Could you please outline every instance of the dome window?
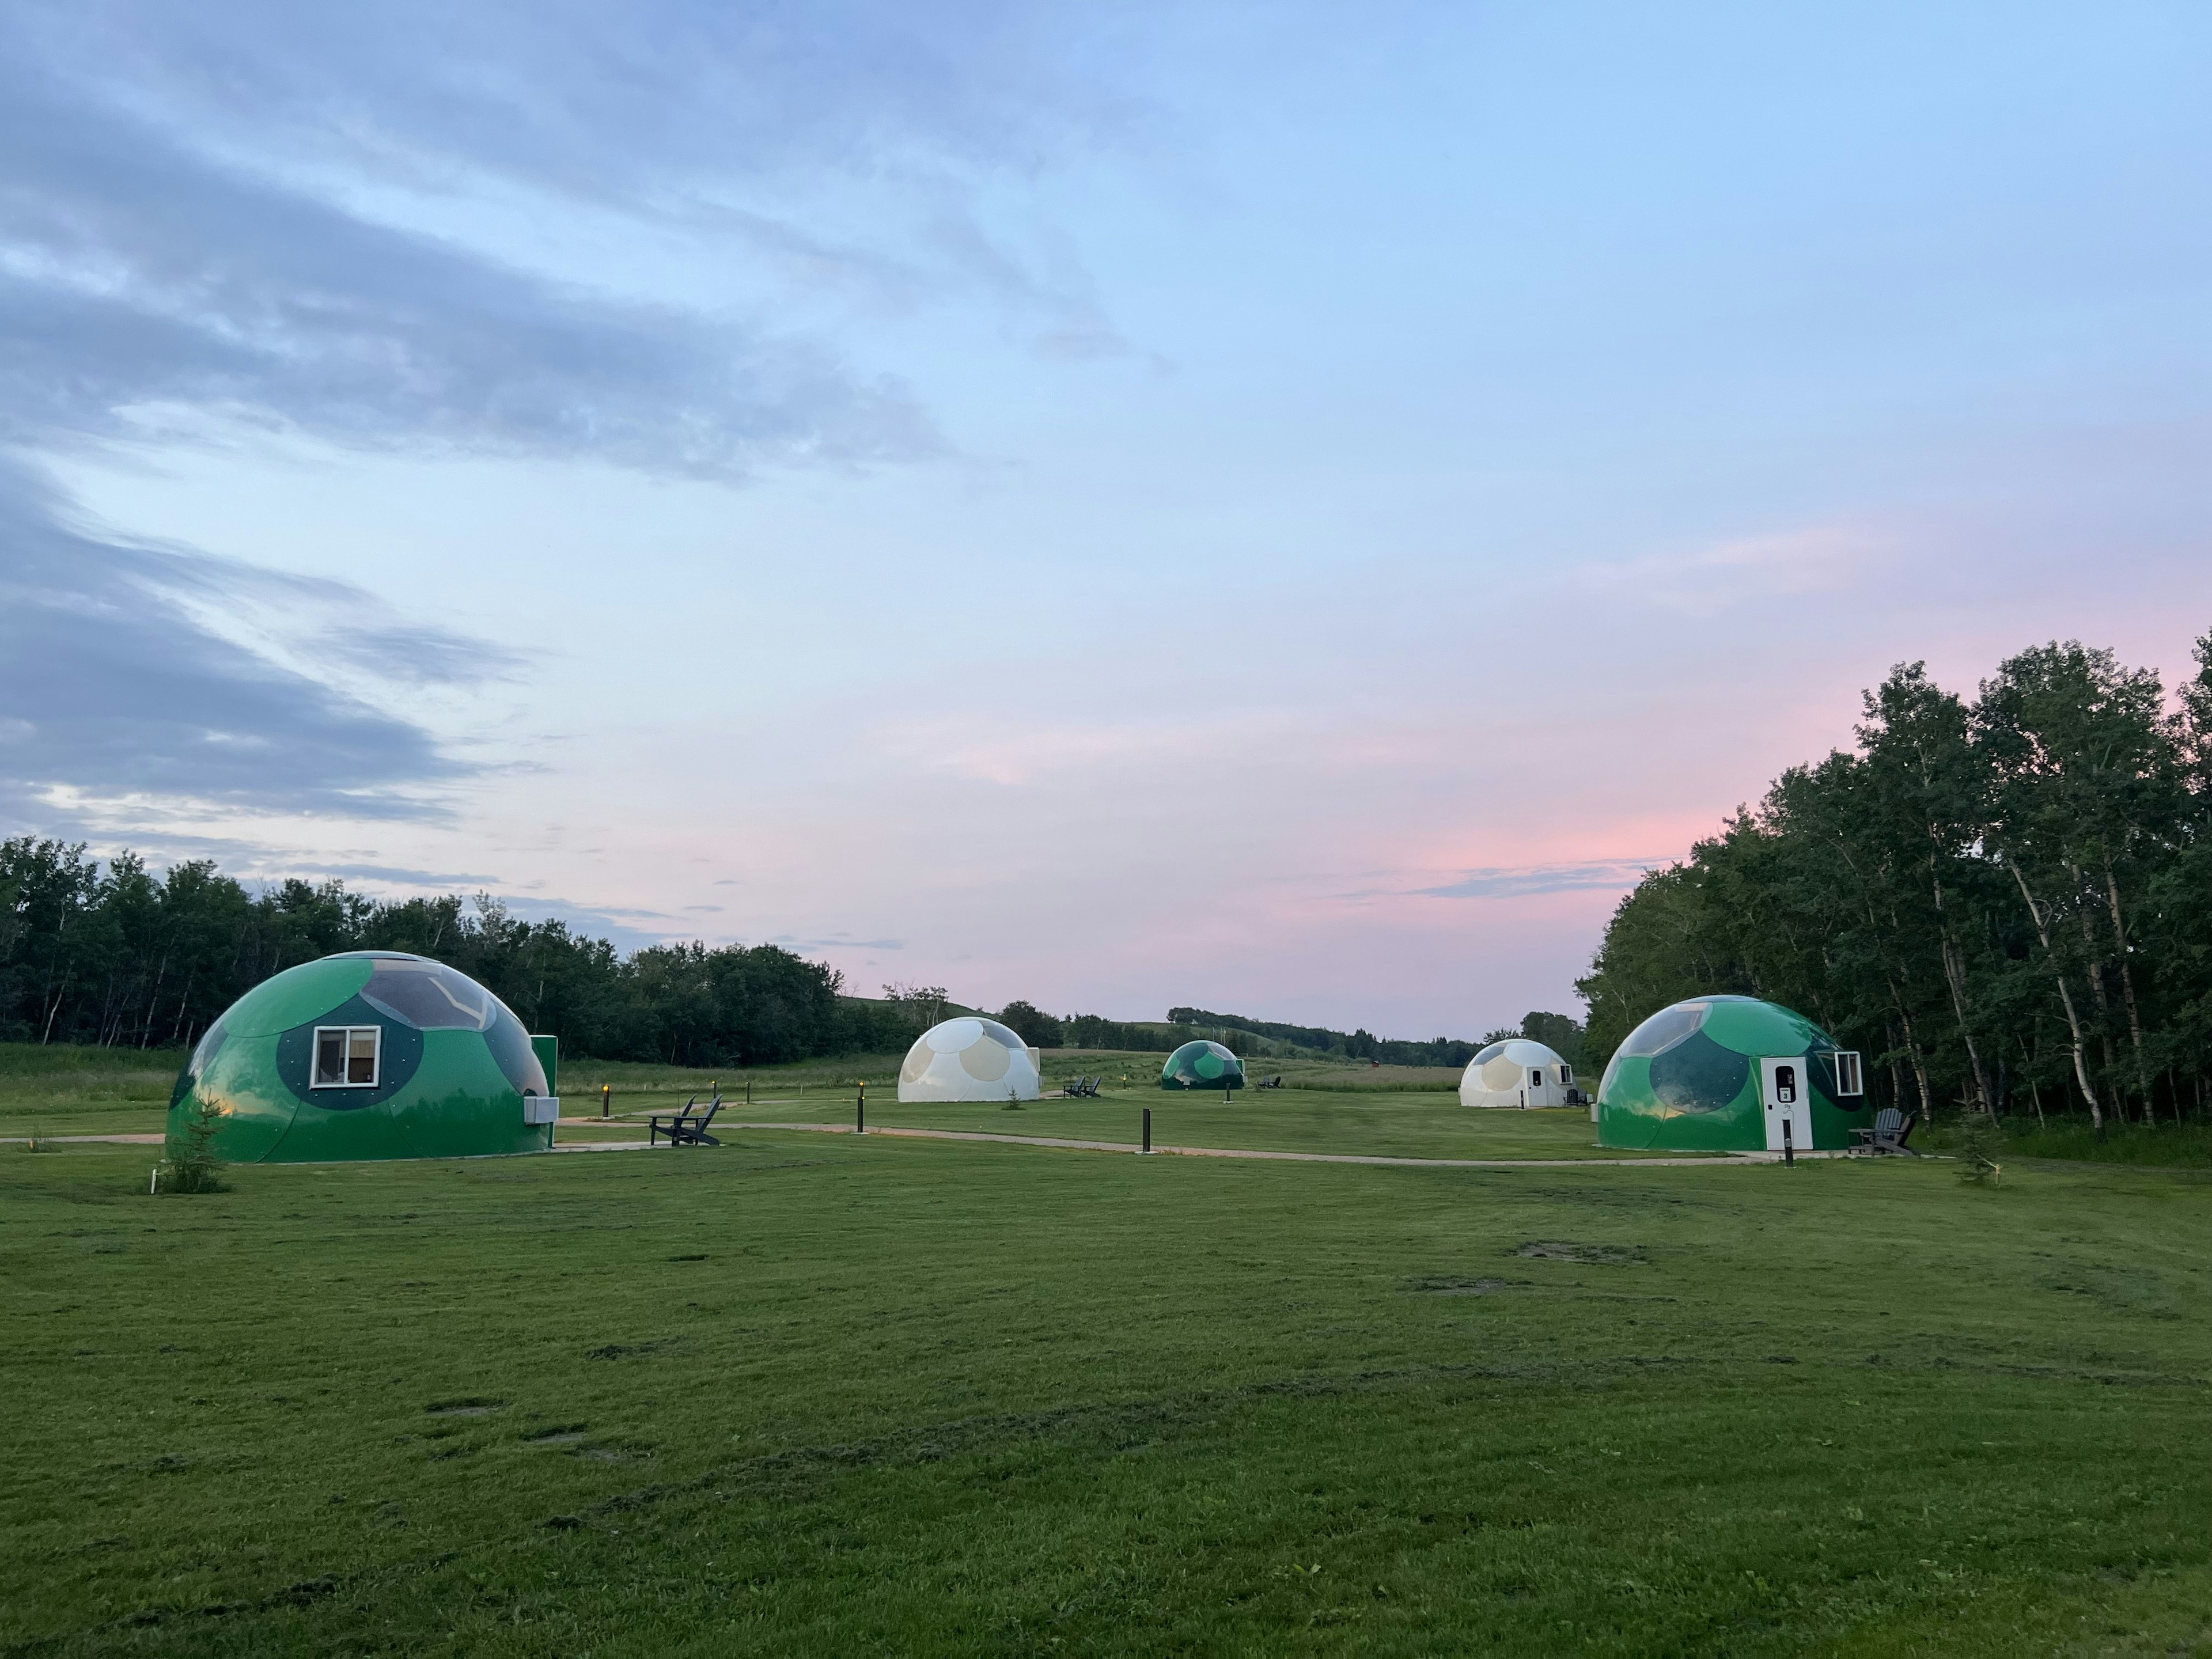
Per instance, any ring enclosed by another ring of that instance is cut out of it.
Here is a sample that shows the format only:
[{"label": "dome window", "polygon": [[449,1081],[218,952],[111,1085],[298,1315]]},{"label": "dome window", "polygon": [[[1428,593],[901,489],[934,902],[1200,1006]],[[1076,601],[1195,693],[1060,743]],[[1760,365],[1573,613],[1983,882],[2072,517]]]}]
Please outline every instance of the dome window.
[{"label": "dome window", "polygon": [[1836,1094],[1838,1098],[1861,1097],[1864,1094],[1861,1054],[1853,1051],[1837,1051],[1831,1055],[1836,1082]]},{"label": "dome window", "polygon": [[382,1028],[371,1026],[317,1027],[314,1033],[314,1061],[312,1088],[375,1088],[379,1081]]}]

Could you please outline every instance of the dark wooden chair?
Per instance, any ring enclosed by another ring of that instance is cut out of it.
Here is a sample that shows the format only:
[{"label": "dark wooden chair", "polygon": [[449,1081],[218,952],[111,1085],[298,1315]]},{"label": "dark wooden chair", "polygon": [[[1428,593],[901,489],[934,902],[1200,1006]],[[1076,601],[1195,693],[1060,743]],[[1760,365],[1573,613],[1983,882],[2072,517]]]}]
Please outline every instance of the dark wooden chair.
[{"label": "dark wooden chair", "polygon": [[1917,1115],[1905,1115],[1893,1106],[1878,1110],[1870,1127],[1853,1130],[1860,1144],[1860,1151],[1876,1155],[1921,1156],[1908,1146],[1906,1142],[1917,1121]]},{"label": "dark wooden chair", "polygon": [[708,1127],[723,1104],[718,1092],[704,1113],[697,1112],[696,1095],[682,1111],[665,1116],[655,1115],[649,1118],[649,1145],[656,1145],[664,1134],[673,1146],[719,1146],[719,1139],[708,1133]]}]

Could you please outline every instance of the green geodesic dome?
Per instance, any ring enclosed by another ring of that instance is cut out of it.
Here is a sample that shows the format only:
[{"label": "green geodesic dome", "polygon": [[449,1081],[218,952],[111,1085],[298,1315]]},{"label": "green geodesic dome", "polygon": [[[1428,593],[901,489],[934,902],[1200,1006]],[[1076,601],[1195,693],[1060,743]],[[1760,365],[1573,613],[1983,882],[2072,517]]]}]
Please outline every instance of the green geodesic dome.
[{"label": "green geodesic dome", "polygon": [[1597,1092],[1600,1145],[1626,1149],[1666,1148],[1699,1151],[1758,1151],[1769,1146],[1760,1060],[1792,1060],[1802,1066],[1811,1127],[1810,1148],[1846,1148],[1853,1144],[1852,1127],[1869,1121],[1863,1097],[1838,1097],[1835,1040],[1811,1020],[1780,1005],[1741,995],[1714,995],[1676,1003],[1646,1019],[1627,1036],[1608,1064]]},{"label": "green geodesic dome", "polygon": [[1242,1060],[1223,1044],[1201,1039],[1185,1043],[1171,1053],[1164,1067],[1160,1087],[1169,1090],[1242,1089],[1245,1080]]},{"label": "green geodesic dome", "polygon": [[228,1163],[309,1162],[495,1155],[546,1150],[552,1143],[552,1124],[528,1122],[525,1099],[551,1095],[543,1063],[521,1022],[495,996],[459,971],[424,957],[374,951],[332,956],[283,971],[245,994],[208,1030],[178,1079],[167,1128],[173,1146],[205,1105],[216,1115],[213,1152]]}]

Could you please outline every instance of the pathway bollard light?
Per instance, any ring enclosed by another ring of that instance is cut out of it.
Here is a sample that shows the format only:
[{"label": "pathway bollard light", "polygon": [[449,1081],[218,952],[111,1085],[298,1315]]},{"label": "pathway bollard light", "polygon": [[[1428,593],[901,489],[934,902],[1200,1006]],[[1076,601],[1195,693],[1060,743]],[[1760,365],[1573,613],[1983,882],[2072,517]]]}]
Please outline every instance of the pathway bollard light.
[{"label": "pathway bollard light", "polygon": [[1785,1166],[1794,1168],[1794,1148],[1791,1121],[1785,1116],[1782,1124]]},{"label": "pathway bollard light", "polygon": [[1143,1109],[1142,1152],[1148,1155],[1152,1152],[1152,1109],[1147,1107]]},{"label": "pathway bollard light", "polygon": [[860,1088],[856,1103],[856,1133],[865,1133],[865,1084]]},{"label": "pathway bollard light", "polygon": [[603,1083],[602,1089],[602,1120],[608,1118],[611,1113],[611,1085]]}]

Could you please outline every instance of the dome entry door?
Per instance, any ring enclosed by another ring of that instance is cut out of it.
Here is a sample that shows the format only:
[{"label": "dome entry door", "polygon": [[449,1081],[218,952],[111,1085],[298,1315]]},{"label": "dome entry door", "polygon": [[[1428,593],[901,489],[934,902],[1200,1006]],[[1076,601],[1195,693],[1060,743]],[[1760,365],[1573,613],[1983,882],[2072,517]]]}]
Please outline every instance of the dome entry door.
[{"label": "dome entry door", "polygon": [[1778,1152],[1784,1149],[1784,1124],[1789,1124],[1790,1143],[1797,1152],[1812,1148],[1812,1129],[1805,1063],[1802,1056],[1780,1059],[1766,1058],[1760,1061],[1766,1149]]}]

